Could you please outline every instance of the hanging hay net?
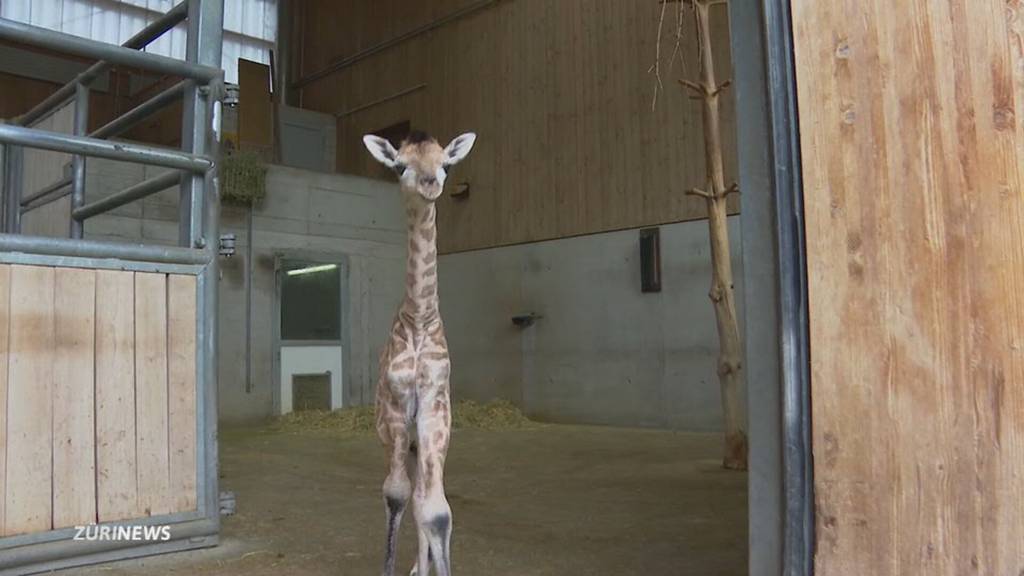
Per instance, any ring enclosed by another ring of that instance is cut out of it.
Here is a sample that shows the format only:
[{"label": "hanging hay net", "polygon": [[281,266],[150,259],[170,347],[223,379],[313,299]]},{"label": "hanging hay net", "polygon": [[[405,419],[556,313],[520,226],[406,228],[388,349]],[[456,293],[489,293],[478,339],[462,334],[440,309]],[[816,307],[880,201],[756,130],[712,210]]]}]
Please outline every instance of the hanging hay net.
[{"label": "hanging hay net", "polygon": [[[374,431],[376,423],[373,406],[362,406],[331,411],[313,410],[292,412],[276,419],[271,427],[276,431],[297,433],[311,431],[320,431],[342,433],[354,433]],[[461,401],[456,403],[452,411],[452,427],[456,429],[477,429],[492,430],[525,428],[534,424],[513,404],[504,400],[498,400],[483,404],[471,401]]]},{"label": "hanging hay net", "polygon": [[265,163],[259,153],[250,151],[237,150],[223,155],[220,165],[221,198],[223,203],[247,206],[258,205],[264,197],[266,192],[265,184],[267,168]]}]

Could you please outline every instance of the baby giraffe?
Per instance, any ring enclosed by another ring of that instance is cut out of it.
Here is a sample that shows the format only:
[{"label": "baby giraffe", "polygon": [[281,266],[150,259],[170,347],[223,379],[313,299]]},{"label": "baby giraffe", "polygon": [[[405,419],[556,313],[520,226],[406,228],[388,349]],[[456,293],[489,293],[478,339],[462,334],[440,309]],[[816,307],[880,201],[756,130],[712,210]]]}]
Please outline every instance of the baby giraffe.
[{"label": "baby giraffe", "polygon": [[381,356],[376,398],[376,428],[390,458],[390,470],[383,487],[387,524],[387,534],[384,576],[393,576],[399,527],[410,497],[419,537],[419,557],[409,576],[429,576],[432,562],[438,576],[451,576],[450,539],[452,528],[452,514],[443,488],[443,470],[449,442],[451,420],[449,351],[439,310],[436,240],[436,201],[441,194],[448,170],[467,156],[475,141],[475,133],[459,135],[443,150],[436,140],[420,132],[412,132],[397,151],[385,138],[370,135],[364,136],[364,143],[375,159],[397,172],[406,212],[409,237],[405,296]]}]

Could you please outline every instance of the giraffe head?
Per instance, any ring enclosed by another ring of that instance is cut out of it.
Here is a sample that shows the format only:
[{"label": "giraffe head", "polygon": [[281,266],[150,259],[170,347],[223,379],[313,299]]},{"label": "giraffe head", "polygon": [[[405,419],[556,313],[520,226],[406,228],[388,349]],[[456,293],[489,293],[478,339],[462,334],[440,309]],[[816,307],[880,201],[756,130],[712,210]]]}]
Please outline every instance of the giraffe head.
[{"label": "giraffe head", "polygon": [[474,144],[476,137],[475,133],[465,133],[453,139],[446,147],[442,148],[435,139],[422,132],[412,132],[402,143],[399,149],[395,149],[387,139],[372,135],[363,136],[364,144],[375,159],[396,172],[403,190],[408,193],[413,192],[428,202],[433,202],[441,195],[448,170],[467,156]]}]

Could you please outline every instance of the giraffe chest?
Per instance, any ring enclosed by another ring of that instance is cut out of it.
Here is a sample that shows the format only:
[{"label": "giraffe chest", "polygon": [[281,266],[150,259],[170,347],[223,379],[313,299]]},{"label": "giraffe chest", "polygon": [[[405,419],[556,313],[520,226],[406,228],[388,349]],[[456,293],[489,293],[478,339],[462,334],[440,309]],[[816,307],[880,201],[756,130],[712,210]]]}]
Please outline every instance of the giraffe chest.
[{"label": "giraffe chest", "polygon": [[392,387],[405,388],[415,386],[421,387],[442,385],[447,384],[450,373],[450,360],[443,332],[439,329],[425,334],[410,334],[408,338],[401,338],[393,340],[390,347],[389,359],[386,365],[387,379]]}]

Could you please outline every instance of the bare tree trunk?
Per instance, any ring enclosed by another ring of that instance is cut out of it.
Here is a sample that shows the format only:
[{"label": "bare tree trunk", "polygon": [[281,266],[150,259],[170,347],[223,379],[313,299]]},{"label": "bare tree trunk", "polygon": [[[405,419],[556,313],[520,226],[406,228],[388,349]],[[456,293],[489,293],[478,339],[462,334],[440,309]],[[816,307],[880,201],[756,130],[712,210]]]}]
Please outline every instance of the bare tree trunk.
[{"label": "bare tree trunk", "polygon": [[717,84],[712,51],[709,11],[712,5],[725,3],[720,0],[688,0],[694,8],[700,55],[701,79],[699,83],[682,80],[682,84],[696,92],[703,103],[703,117],[707,178],[706,190],[692,189],[687,193],[703,197],[707,203],[713,273],[709,296],[714,306],[719,336],[720,352],[718,367],[725,424],[725,450],[723,466],[728,469],[743,470],[747,468],[747,438],[741,419],[740,388],[742,381],[741,343],[736,313],[727,218],[727,195],[738,190],[735,186],[725,187],[720,123],[719,94],[729,83]]}]

